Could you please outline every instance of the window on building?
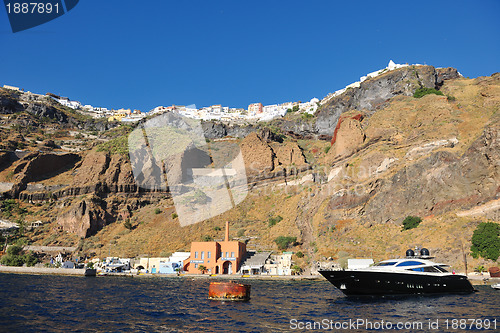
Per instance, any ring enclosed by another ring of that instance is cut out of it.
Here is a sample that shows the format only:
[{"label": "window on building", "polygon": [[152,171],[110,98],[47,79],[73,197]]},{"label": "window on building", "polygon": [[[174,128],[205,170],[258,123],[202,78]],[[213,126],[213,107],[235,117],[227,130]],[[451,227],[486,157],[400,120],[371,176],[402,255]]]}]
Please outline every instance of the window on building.
[{"label": "window on building", "polygon": [[231,252],[231,257],[235,257],[235,253],[233,252]]},{"label": "window on building", "polygon": [[205,255],[204,251],[201,251],[201,258],[203,261],[204,257],[204,253]]},{"label": "window on building", "polygon": [[228,252],[225,252],[225,256],[226,258],[229,257]]},{"label": "window on building", "polygon": [[198,264],[196,262],[194,267],[197,268],[198,266]]},{"label": "window on building", "polygon": [[198,253],[196,250],[195,255],[195,259],[199,258],[198,257]]},{"label": "window on building", "polygon": [[207,251],[207,258],[211,258],[211,251]]}]

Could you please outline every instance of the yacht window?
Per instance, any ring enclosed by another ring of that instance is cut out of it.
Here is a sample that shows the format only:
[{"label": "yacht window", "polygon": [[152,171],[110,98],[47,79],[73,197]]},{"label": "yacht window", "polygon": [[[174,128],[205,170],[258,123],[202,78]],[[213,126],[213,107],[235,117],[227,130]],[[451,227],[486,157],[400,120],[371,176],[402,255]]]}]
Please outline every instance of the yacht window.
[{"label": "yacht window", "polygon": [[431,272],[436,273],[440,273],[442,272],[435,267],[431,266],[426,266],[428,267],[424,267],[424,272]]},{"label": "yacht window", "polygon": [[378,263],[374,266],[391,266],[396,264],[396,262],[381,262],[379,263]]},{"label": "yacht window", "polygon": [[441,272],[446,273],[448,272],[444,267],[440,266],[434,266],[434,268],[435,268]]},{"label": "yacht window", "polygon": [[422,262],[414,261],[404,261],[397,265],[397,267],[408,266],[414,266],[423,265],[423,263]]},{"label": "yacht window", "polygon": [[424,268],[422,267],[418,268],[416,268],[406,269],[410,271],[424,272]]}]

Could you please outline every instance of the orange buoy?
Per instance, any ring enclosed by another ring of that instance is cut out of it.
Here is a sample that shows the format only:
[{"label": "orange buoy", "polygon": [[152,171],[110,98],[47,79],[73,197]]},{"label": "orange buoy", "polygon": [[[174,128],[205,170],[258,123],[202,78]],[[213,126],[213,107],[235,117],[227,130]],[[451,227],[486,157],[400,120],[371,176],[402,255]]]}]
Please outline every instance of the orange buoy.
[{"label": "orange buoy", "polygon": [[209,288],[209,299],[211,300],[248,301],[250,298],[250,292],[251,286],[249,285],[241,284],[233,282],[211,282]]}]

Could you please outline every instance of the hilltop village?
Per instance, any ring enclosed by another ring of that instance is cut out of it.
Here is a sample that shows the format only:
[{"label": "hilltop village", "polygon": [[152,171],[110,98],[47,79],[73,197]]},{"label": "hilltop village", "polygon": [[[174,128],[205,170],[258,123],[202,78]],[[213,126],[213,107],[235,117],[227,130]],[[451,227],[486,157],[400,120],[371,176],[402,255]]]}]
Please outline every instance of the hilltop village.
[{"label": "hilltop village", "polygon": [[50,93],[45,95],[29,92],[15,86],[5,84],[2,88],[11,90],[20,93],[20,99],[27,101],[39,101],[47,96],[53,99],[62,105],[97,119],[103,118],[111,122],[115,121],[122,122],[137,122],[148,116],[166,112],[174,112],[189,118],[204,120],[233,121],[268,121],[278,117],[282,117],[288,112],[305,112],[312,115],[317,109],[319,104],[319,99],[314,98],[307,102],[289,102],[265,106],[260,103],[254,103],[249,105],[247,109],[241,108],[231,108],[220,105],[214,105],[207,107],[197,108],[193,105],[188,106],[180,105],[174,105],[166,107],[162,106],[156,107],[148,112],[143,112],[137,109],[124,108],[116,109],[109,109],[105,107],[95,107],[91,105],[82,105],[81,102],[73,100]]},{"label": "hilltop village", "polygon": [[110,121],[133,122],[139,121],[145,117],[165,112],[174,112],[186,117],[196,119],[208,121],[213,120],[218,121],[235,122],[250,121],[254,122],[263,121],[269,121],[276,118],[281,118],[288,112],[296,112],[310,114],[314,114],[317,110],[319,106],[325,104],[334,97],[338,96],[347,91],[345,90],[359,87],[361,83],[367,79],[372,78],[389,71],[408,66],[408,64],[396,64],[391,60],[386,68],[370,73],[360,78],[360,80],[349,85],[328,95],[322,100],[314,98],[307,102],[287,102],[278,104],[264,105],[259,102],[250,104],[247,109],[222,106],[221,104],[198,108],[193,105],[184,105],[158,106],[153,109],[146,112],[136,109],[124,108],[116,109],[111,109],[104,107],[96,107],[89,104],[83,105],[81,102],[49,93],[45,95],[30,92],[15,86],[4,84],[3,88],[19,92],[22,100],[29,101],[36,101],[46,96],[48,96],[62,105],[95,118],[104,118]]}]

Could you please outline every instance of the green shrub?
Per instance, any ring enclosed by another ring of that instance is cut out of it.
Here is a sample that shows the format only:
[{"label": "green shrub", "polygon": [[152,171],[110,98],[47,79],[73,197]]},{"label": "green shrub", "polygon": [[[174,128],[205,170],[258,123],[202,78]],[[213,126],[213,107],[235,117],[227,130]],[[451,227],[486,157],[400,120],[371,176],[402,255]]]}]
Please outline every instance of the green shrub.
[{"label": "green shrub", "polygon": [[331,145],[329,146],[324,147],[324,153],[327,154],[331,148]]},{"label": "green shrub", "polygon": [[12,217],[14,214],[23,215],[27,214],[28,213],[27,209],[20,207],[19,202],[14,199],[7,199],[0,202],[0,212],[2,212],[4,216],[8,217]]},{"label": "green shrub", "polygon": [[268,219],[268,226],[271,227],[275,225],[284,219],[282,217],[278,215],[277,217],[272,217]]},{"label": "green shrub", "polygon": [[303,271],[301,267],[295,264],[295,265],[292,266],[291,269],[293,273],[294,274],[298,275],[299,274]]},{"label": "green shrub", "polygon": [[8,254],[1,257],[0,262],[2,265],[9,266],[22,266],[24,263],[23,256],[17,255],[10,255]]},{"label": "green shrub", "polygon": [[304,254],[300,251],[299,251],[295,254],[297,257],[298,258],[303,258],[304,256]]},{"label": "green shrub", "polygon": [[24,264],[25,262],[27,266],[30,267],[34,266],[37,262],[38,264],[38,259],[30,253],[31,254],[26,254],[23,256]]},{"label": "green shrub", "polygon": [[434,94],[444,96],[444,94],[440,91],[433,88],[429,88],[421,87],[416,90],[413,96],[415,98],[420,98],[426,95],[430,94]]},{"label": "green shrub", "polygon": [[485,267],[482,265],[477,266],[474,270],[476,272],[481,273],[486,271]]},{"label": "green shrub", "polygon": [[19,255],[22,251],[22,247],[17,245],[13,245],[8,247],[6,253],[9,255]]},{"label": "green shrub", "polygon": [[415,216],[407,216],[403,221],[403,227],[402,231],[412,229],[417,227],[422,221],[423,220],[419,217]]},{"label": "green shrub", "polygon": [[474,258],[478,258],[480,256],[484,258],[496,261],[500,255],[500,225],[496,223],[492,222],[484,222],[479,224],[473,234],[472,239],[471,253]]},{"label": "green shrub", "polygon": [[209,235],[205,235],[202,237],[202,241],[208,242],[213,240],[213,238]]},{"label": "green shrub", "polygon": [[160,214],[161,213],[161,209],[159,208],[155,208],[154,210],[154,214]]},{"label": "green shrub", "polygon": [[286,236],[278,236],[274,241],[277,245],[280,250],[284,250],[286,249],[291,245],[295,245],[296,243],[297,238],[296,237]]},{"label": "green shrub", "polygon": [[[112,139],[97,146],[97,151],[100,152],[108,152],[112,154],[120,154],[128,158],[129,154],[128,149],[128,136],[124,135],[126,136],[123,136]],[[97,135],[97,132],[94,134]]]},{"label": "green shrub", "polygon": [[176,213],[172,213],[171,217],[172,215],[172,219],[176,219],[178,216],[178,214]]},{"label": "green shrub", "polygon": [[22,266],[26,263],[27,266],[33,266],[38,263],[38,259],[31,253],[26,254],[22,254],[22,247],[17,245],[13,245],[8,247],[7,254],[3,256],[0,260],[0,264],[7,266]]},{"label": "green shrub", "polygon": [[124,227],[129,230],[131,230],[133,227],[130,221],[130,219],[126,219],[124,223]]}]

